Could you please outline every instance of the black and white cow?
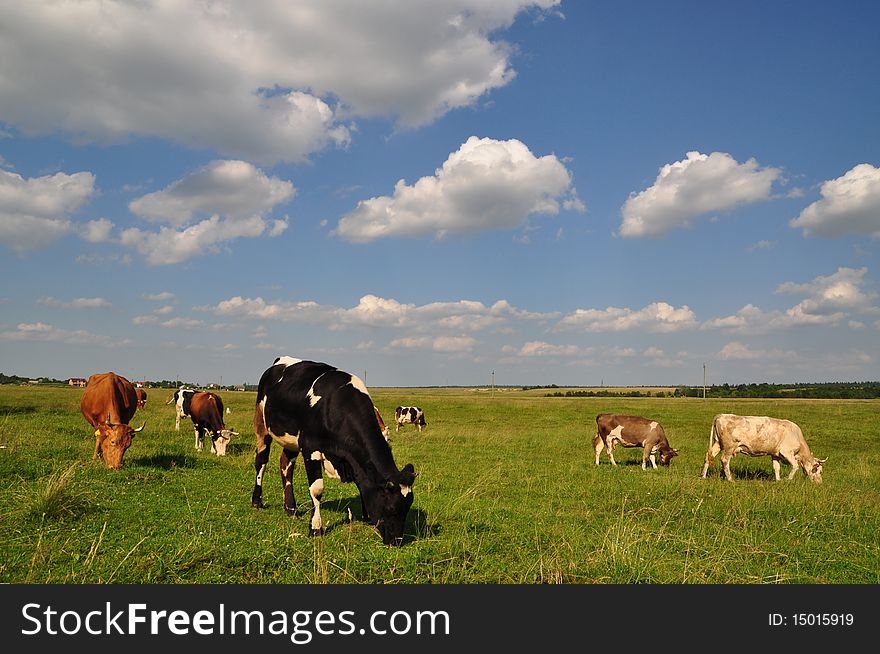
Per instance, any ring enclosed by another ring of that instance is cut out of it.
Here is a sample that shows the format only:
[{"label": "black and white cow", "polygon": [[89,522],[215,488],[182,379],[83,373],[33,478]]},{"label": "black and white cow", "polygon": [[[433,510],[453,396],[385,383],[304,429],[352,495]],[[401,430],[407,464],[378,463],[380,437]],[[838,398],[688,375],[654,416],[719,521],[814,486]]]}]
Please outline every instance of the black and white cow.
[{"label": "black and white cow", "polygon": [[315,536],[324,532],[319,503],[324,487],[322,471],[344,482],[354,482],[359,489],[364,520],[376,526],[385,545],[401,545],[406,517],[413,502],[412,488],[416,475],[412,463],[398,470],[391,449],[380,429],[370,394],[361,379],[327,364],[284,356],[278,358],[263,374],[259,382],[254,419],[256,442],[255,466],[256,477],[251,506],[262,508],[262,481],[273,440],[281,446],[280,469],[284,492],[284,507],[289,515],[297,514],[292,482],[294,465],[297,455],[302,453],[306,470],[312,507],[309,535]]},{"label": "black and white cow", "polygon": [[191,404],[193,395],[198,391],[182,387],[175,391],[172,397],[166,403],[166,405],[174,403],[176,408],[176,415],[175,430],[180,431],[180,422],[182,418],[190,417],[191,413]]},{"label": "black and white cow", "polygon": [[399,406],[395,409],[396,431],[398,431],[403,424],[411,423],[417,426],[419,433],[426,425],[423,409],[412,406],[407,407]]}]

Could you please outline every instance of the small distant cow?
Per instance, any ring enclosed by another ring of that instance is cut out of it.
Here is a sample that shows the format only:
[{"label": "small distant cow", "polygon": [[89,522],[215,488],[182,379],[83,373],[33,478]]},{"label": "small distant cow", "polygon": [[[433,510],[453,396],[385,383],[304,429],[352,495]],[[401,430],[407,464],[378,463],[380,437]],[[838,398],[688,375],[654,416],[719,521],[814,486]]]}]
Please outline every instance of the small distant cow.
[{"label": "small distant cow", "polygon": [[181,387],[175,391],[171,398],[166,403],[165,405],[175,403],[176,415],[175,427],[176,431],[180,431],[180,423],[181,419],[190,416],[190,406],[193,395],[197,391]]},{"label": "small distant cow", "polygon": [[643,447],[641,468],[646,471],[648,459],[655,470],[657,468],[655,454],[659,453],[661,465],[669,465],[672,458],[678,455],[678,450],[671,448],[662,426],[656,421],[636,416],[608,413],[596,415],[597,435],[592,439],[595,452],[595,464],[599,465],[600,454],[603,448],[607,449],[608,457],[613,465],[617,465],[612,453],[616,443],[624,447]]},{"label": "small distant cow", "polygon": [[396,427],[396,431],[399,431],[400,427],[407,423],[411,423],[417,426],[419,433],[426,425],[423,409],[413,406],[406,407],[398,406],[395,411]]},{"label": "small distant cow", "polygon": [[191,396],[189,411],[191,419],[194,425],[195,435],[195,446],[198,451],[203,451],[205,433],[211,433],[211,452],[219,456],[225,456],[227,444],[233,436],[239,435],[238,433],[226,428],[223,420],[224,412],[222,399],[216,394],[212,392],[196,392]]},{"label": "small distant cow", "polygon": [[792,468],[787,478],[791,481],[800,466],[811,481],[821,484],[823,464],[827,459],[819,459],[813,456],[799,426],[792,421],[770,417],[748,416],[741,416],[733,414],[719,414],[714,417],[710,432],[709,443],[701,476],[706,478],[710,466],[719,452],[724,473],[728,481],[734,481],[730,468],[730,460],[739,452],[752,456],[771,456],[775,480],[780,481],[781,461],[786,461]]},{"label": "small distant cow", "polygon": [[385,545],[401,545],[406,517],[413,502],[413,485],[416,475],[412,463],[397,469],[390,446],[381,433],[369,392],[360,378],[326,364],[284,356],[278,358],[261,376],[258,387],[254,420],[256,439],[255,469],[256,476],[251,505],[262,509],[262,481],[273,440],[281,446],[280,468],[284,492],[284,508],[289,515],[297,514],[293,490],[293,469],[298,453],[303,454],[312,506],[309,535],[316,536],[324,532],[319,502],[324,490],[323,470],[331,477],[356,484],[360,493],[363,519],[376,527]]},{"label": "small distant cow", "polygon": [[116,469],[121,468],[124,454],[131,444],[134,435],[144,429],[145,423],[139,428],[135,429],[128,424],[135,414],[137,407],[137,396],[131,383],[125,378],[112,372],[94,374],[90,376],[81,400],[81,412],[93,429],[96,439],[93,460],[100,454],[107,468]]},{"label": "small distant cow", "polygon": [[383,420],[377,407],[374,404],[375,415],[383,436],[385,437],[387,442],[389,438],[389,433],[390,429],[386,425]]},{"label": "small distant cow", "polygon": [[137,387],[135,390],[137,398],[137,408],[144,408],[147,398],[147,394],[143,388]]}]

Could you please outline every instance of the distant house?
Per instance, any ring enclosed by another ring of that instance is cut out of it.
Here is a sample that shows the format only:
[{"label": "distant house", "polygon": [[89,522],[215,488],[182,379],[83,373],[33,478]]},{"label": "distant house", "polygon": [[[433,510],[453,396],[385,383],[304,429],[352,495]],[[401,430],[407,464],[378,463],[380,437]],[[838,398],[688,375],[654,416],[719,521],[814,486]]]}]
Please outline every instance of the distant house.
[{"label": "distant house", "polygon": [[136,388],[142,388],[144,387],[144,383],[139,381],[136,381],[134,385],[135,385]]},{"label": "distant house", "polygon": [[70,378],[68,382],[69,386],[74,386],[85,387],[88,381],[84,378]]}]

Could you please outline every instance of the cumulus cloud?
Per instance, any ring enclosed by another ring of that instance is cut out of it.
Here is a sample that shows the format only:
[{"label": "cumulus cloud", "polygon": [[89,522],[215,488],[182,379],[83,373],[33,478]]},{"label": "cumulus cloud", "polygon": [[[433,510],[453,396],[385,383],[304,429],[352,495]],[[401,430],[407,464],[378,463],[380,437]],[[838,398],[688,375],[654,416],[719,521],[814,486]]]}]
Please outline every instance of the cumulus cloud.
[{"label": "cumulus cloud", "polygon": [[215,160],[171,184],[165,189],[145,195],[130,202],[129,207],[134,214],[149,221],[179,227],[190,225],[198,218],[214,215],[222,215],[230,219],[246,219],[254,215],[262,215],[276,206],[294,197],[296,190],[291,182],[268,176],[255,166],[245,161],[231,160]]},{"label": "cumulus cloud", "polygon": [[555,326],[555,330],[573,330],[589,332],[618,332],[638,329],[650,332],[674,332],[697,326],[696,315],[687,305],[677,308],[665,302],[655,302],[639,310],[627,308],[609,307],[605,309],[579,309],[563,317]]},{"label": "cumulus cloud", "polygon": [[781,169],[761,166],[752,158],[741,164],[727,153],[715,152],[708,155],[688,151],[686,159],[662,166],[653,185],[637,194],[632,193],[623,206],[620,235],[624,237],[658,237],[678,228],[688,227],[696,217],[713,212],[727,211],[738,205],[770,199],[771,185],[781,176]]},{"label": "cumulus cloud", "polygon": [[780,360],[789,360],[794,361],[798,359],[797,353],[793,351],[786,351],[777,349],[765,350],[749,348],[746,344],[738,341],[730,341],[718,352],[718,356],[723,360],[767,361]]},{"label": "cumulus cloud", "polygon": [[472,351],[477,342],[472,336],[459,335],[461,336],[427,336],[405,337],[392,340],[386,348],[388,350],[402,349],[425,350],[444,353],[451,353],[468,352]]},{"label": "cumulus cloud", "polygon": [[84,240],[94,243],[99,243],[109,241],[112,229],[114,225],[109,219],[103,218],[89,221],[82,227],[81,236]]},{"label": "cumulus cloud", "polygon": [[200,306],[195,309],[211,312],[218,316],[247,319],[287,321],[327,325],[332,330],[350,327],[393,328],[424,330],[441,330],[455,332],[474,332],[493,328],[500,329],[512,321],[541,321],[556,317],[557,314],[544,314],[518,309],[505,300],[500,300],[489,306],[477,301],[465,300],[417,305],[370,294],[360,297],[357,305],[347,308],[321,304],[311,301],[284,301],[268,302],[261,297],[249,298],[237,296],[224,300],[213,306]]},{"label": "cumulus cloud", "polygon": [[89,298],[75,298],[69,301],[64,301],[48,296],[37,300],[38,304],[46,306],[69,309],[84,309],[107,308],[112,306],[110,302],[104,298],[99,297]]},{"label": "cumulus cloud", "polygon": [[164,302],[172,300],[176,297],[174,293],[166,291],[153,294],[143,294],[143,299],[150,301],[155,301]]},{"label": "cumulus cloud", "polygon": [[39,249],[71,232],[73,228],[69,216],[93,195],[95,179],[91,173],[81,172],[70,175],[63,173],[27,179],[15,173],[0,170],[0,242],[18,251]]},{"label": "cumulus cloud", "polygon": [[508,84],[514,77],[510,45],[496,37],[524,10],[547,11],[559,4],[559,0],[505,0],[438,2],[419,0],[404,3],[334,2],[319,0],[248,2],[103,2],[88,0],[63,4],[15,3],[4,10],[4,38],[0,43],[0,113],[6,123],[30,135],[61,131],[80,141],[113,142],[134,136],[154,136],[261,162],[298,161],[325,147],[347,145],[351,132],[345,121],[361,116],[392,116],[404,127],[423,125],[458,107],[471,106],[492,90]]},{"label": "cumulus cloud", "polygon": [[0,332],[0,340],[20,342],[25,341],[51,342],[82,346],[119,347],[131,345],[130,339],[117,340],[104,335],[96,334],[83,330],[65,330],[46,323],[39,322],[35,323],[19,323],[15,330]]},{"label": "cumulus cloud", "polygon": [[132,201],[129,206],[133,213],[145,219],[162,225],[157,233],[134,227],[122,231],[120,241],[124,245],[136,248],[153,265],[180,263],[199,254],[218,254],[228,242],[238,238],[252,238],[264,235],[271,237],[280,235],[287,227],[287,220],[268,219],[263,215],[278,204],[289,200],[296,194],[292,182],[268,176],[247,161],[214,161],[159,191],[145,195]]},{"label": "cumulus cloud", "polygon": [[791,227],[803,229],[804,236],[838,237],[849,234],[880,236],[880,168],[864,163],[855,166],[841,177],[823,182],[820,189],[821,199],[811,204],[789,223]]},{"label": "cumulus cloud", "polygon": [[826,276],[819,276],[807,283],[786,282],[777,286],[776,293],[807,295],[806,299],[784,311],[764,311],[750,303],[732,315],[703,322],[702,329],[719,329],[730,332],[743,333],[762,333],[770,330],[812,325],[825,325],[841,323],[851,312],[875,312],[872,302],[878,297],[876,293],[865,290],[867,268],[855,269],[840,267],[834,274]]},{"label": "cumulus cloud", "polygon": [[[332,233],[351,242],[362,243],[385,237],[416,237],[430,235],[440,238],[492,230],[513,229],[524,226],[531,214],[558,214],[561,202],[576,200],[570,173],[555,155],[535,156],[526,145],[515,139],[504,141],[472,136],[437,169],[434,175],[422,177],[412,185],[398,180],[392,196],[376,197],[359,202],[355,209],[340,219]],[[583,211],[582,203],[573,205]]]}]

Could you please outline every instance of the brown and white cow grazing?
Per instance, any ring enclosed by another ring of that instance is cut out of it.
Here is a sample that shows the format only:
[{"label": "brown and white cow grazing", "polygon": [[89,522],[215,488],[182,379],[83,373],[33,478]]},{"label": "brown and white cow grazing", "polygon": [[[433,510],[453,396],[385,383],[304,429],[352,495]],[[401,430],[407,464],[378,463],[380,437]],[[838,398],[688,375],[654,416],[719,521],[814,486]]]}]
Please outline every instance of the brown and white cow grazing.
[{"label": "brown and white cow grazing", "polygon": [[135,390],[137,398],[137,408],[144,408],[147,398],[147,394],[142,388],[138,387]]},{"label": "brown and white cow grazing", "polygon": [[659,453],[661,465],[669,465],[672,458],[678,454],[678,450],[671,448],[662,426],[656,421],[637,416],[605,413],[596,416],[597,434],[592,440],[595,451],[595,464],[599,465],[600,452],[605,448],[612,464],[617,465],[612,453],[616,443],[624,447],[642,447],[643,451],[641,468],[646,471],[648,459],[655,470],[657,467],[654,454]]},{"label": "brown and white cow grazing", "polygon": [[714,417],[710,431],[709,444],[701,476],[706,478],[710,466],[719,452],[724,473],[728,481],[732,481],[733,477],[730,468],[730,460],[739,452],[752,456],[771,456],[775,480],[780,480],[781,461],[785,461],[792,467],[787,479],[792,480],[799,467],[803,467],[805,473],[812,482],[821,483],[823,464],[827,459],[819,459],[813,456],[798,425],[789,420],[762,416],[741,416],[733,414],[719,414]]},{"label": "brown and white cow grazing", "polygon": [[223,418],[224,412],[222,399],[216,394],[212,392],[194,392],[189,403],[189,415],[194,425],[195,435],[195,446],[198,451],[202,451],[204,446],[204,438],[206,433],[210,433],[212,442],[210,451],[218,456],[225,456],[227,445],[233,436],[239,435],[238,433],[226,428]]},{"label": "brown and white cow grazing", "polygon": [[419,433],[426,425],[423,409],[413,406],[406,407],[398,406],[395,411],[396,431],[398,431],[403,424],[411,423],[417,426]]},{"label": "brown and white cow grazing", "polygon": [[302,453],[306,470],[312,507],[309,535],[316,536],[324,532],[319,503],[324,487],[322,470],[343,482],[354,482],[359,488],[363,519],[376,527],[386,545],[401,545],[407,513],[413,502],[413,485],[416,475],[411,463],[398,470],[390,446],[381,433],[370,394],[361,379],[327,364],[284,356],[276,359],[260,378],[257,395],[254,422],[256,437],[256,477],[251,506],[262,508],[262,480],[273,439],[281,446],[280,467],[284,493],[284,507],[289,515],[295,515],[296,507],[292,485],[294,464],[298,453]]},{"label": "brown and white cow grazing", "polygon": [[144,429],[145,423],[139,429],[134,429],[128,424],[137,410],[137,396],[131,383],[125,378],[112,372],[92,374],[89,378],[80,405],[81,412],[93,429],[96,440],[93,459],[101,455],[106,466],[112,469],[119,469],[122,465],[123,456],[131,444],[134,435]]},{"label": "brown and white cow grazing", "polygon": [[381,416],[378,408],[374,404],[375,415],[381,431],[387,442],[389,439],[389,429],[384,422]]}]

